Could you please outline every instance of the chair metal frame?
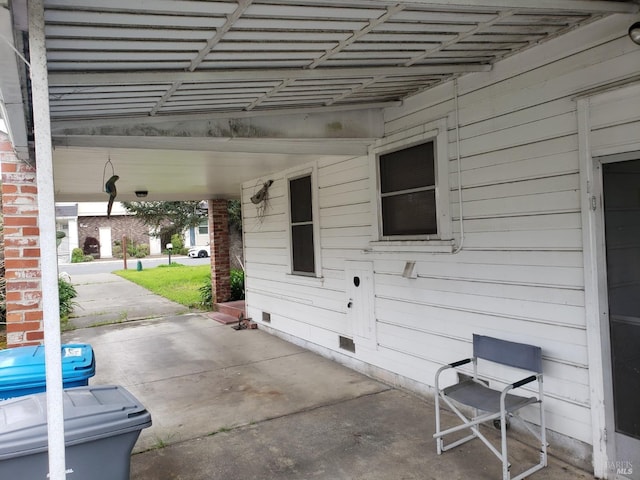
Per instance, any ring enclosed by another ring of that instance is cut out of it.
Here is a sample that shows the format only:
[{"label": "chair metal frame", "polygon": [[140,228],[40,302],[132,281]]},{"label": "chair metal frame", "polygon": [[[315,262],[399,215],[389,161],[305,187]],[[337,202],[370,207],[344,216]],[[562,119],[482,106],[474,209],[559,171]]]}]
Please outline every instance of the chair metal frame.
[{"label": "chair metal frame", "polygon": [[[444,366],[438,369],[435,378],[435,389],[436,431],[433,436],[436,440],[438,455],[478,437],[502,463],[503,480],[520,480],[547,466],[547,450],[541,353],[540,347],[473,334],[473,356]],[[540,462],[511,479],[510,473],[511,465],[508,460],[507,439],[507,429],[510,418],[519,418],[528,431],[540,441]],[[484,378],[478,374],[478,359],[508,366],[527,371],[533,374],[508,385],[501,390],[488,387],[489,378]],[[448,369],[456,368],[469,363],[473,363],[473,376],[441,390],[439,384],[441,373]],[[486,422],[494,422],[500,420],[501,448],[499,451],[480,431],[479,425]],[[522,407],[537,403],[540,411],[540,432],[535,431],[526,421],[519,417],[518,412]],[[444,401],[449,408],[461,419],[463,423],[445,430],[441,430],[440,407],[440,400]],[[508,392],[535,381],[538,383],[538,396],[524,397]],[[443,436],[467,429],[472,430],[470,435],[445,445]],[[469,419],[453,402],[472,408],[473,416]]]}]

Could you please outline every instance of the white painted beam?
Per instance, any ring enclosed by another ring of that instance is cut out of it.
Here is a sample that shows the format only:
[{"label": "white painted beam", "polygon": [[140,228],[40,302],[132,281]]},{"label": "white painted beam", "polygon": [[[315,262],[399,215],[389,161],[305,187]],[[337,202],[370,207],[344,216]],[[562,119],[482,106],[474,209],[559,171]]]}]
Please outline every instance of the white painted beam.
[{"label": "white painted beam", "polygon": [[38,218],[40,235],[42,302],[44,321],[45,363],[47,400],[48,452],[49,476],[50,480],[66,480],[62,369],[59,306],[54,186],[51,136],[49,112],[49,97],[45,40],[43,0],[33,0],[28,3],[29,31],[29,44],[31,63],[31,78],[37,172],[38,202]]},{"label": "white painted beam", "polygon": [[368,0],[368,5],[388,5],[401,3],[406,6],[427,7],[435,9],[452,11],[473,9],[492,10],[513,9],[523,13],[530,12],[548,12],[552,13],[567,12],[608,13],[638,13],[638,5],[633,3],[620,1],[576,0],[537,0],[529,2],[525,2],[510,0],[414,0],[404,1]]},{"label": "white painted beam", "polygon": [[393,107],[398,107],[403,103],[396,101],[389,102],[377,102],[346,105],[337,105],[318,107],[285,108],[260,111],[214,112],[190,114],[157,115],[153,117],[145,115],[139,115],[120,118],[87,119],[81,120],[57,120],[52,123],[52,130],[56,132],[67,130],[101,127],[111,127],[134,126],[168,124],[192,121],[233,118],[272,117],[283,115],[307,114],[354,111],[375,110]]},{"label": "white painted beam", "polygon": [[238,4],[236,9],[232,14],[228,16],[226,22],[216,30],[216,34],[208,40],[206,45],[202,48],[191,62],[188,68],[189,71],[193,71],[200,65],[203,60],[222,39],[235,23],[251,4],[253,0],[238,0]]},{"label": "white painted beam", "polygon": [[170,84],[175,82],[196,83],[202,83],[231,80],[242,81],[268,80],[275,79],[314,79],[337,78],[356,78],[380,76],[394,76],[448,74],[491,71],[491,65],[475,65],[442,64],[438,65],[403,67],[379,67],[315,69],[310,70],[292,69],[279,69],[257,70],[252,69],[232,71],[230,70],[189,72],[179,71],[145,72],[129,72],[125,75],[119,72],[99,73],[50,73],[48,83],[52,86],[126,85],[141,84]]},{"label": "white painted beam", "polygon": [[75,147],[120,148],[155,149],[226,152],[235,152],[269,154],[280,154],[293,155],[297,154],[328,155],[367,155],[368,147],[376,140],[372,138],[333,138],[329,140],[325,138],[290,139],[284,138],[249,138],[227,137],[206,138],[153,136],[83,135],[71,135],[67,136],[53,136],[54,146]]}]

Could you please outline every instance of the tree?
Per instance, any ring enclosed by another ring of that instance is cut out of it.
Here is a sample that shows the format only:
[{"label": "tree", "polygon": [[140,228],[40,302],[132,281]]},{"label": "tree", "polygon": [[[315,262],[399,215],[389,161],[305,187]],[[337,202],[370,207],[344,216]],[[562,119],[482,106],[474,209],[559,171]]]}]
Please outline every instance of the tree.
[{"label": "tree", "polygon": [[[176,233],[181,234],[190,227],[197,227],[203,219],[207,218],[207,210],[200,201],[167,202],[158,201],[154,202],[121,202],[128,212],[134,214],[146,225],[152,227],[161,238],[169,238]],[[228,202],[229,226],[241,231],[242,225],[240,203],[237,199]]]},{"label": "tree", "polygon": [[242,226],[241,203],[239,200],[230,200],[228,203],[228,210],[229,228],[235,228],[238,232],[242,232]]},{"label": "tree", "polygon": [[199,207],[200,201],[155,201],[153,202],[122,202],[125,209],[130,213],[134,214],[146,225],[153,228],[157,235],[161,237],[169,237],[175,233],[181,234],[190,227],[195,227],[199,225],[203,218],[207,217],[206,210],[203,210]]}]

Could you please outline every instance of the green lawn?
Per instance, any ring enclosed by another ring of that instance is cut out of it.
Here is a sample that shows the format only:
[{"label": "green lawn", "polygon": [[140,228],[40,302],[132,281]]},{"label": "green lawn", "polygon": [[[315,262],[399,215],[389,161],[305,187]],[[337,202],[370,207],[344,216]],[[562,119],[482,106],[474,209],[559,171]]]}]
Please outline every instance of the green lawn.
[{"label": "green lawn", "polygon": [[134,270],[119,270],[114,273],[168,299],[189,307],[199,307],[201,301],[200,288],[211,278],[210,265],[188,266],[174,263],[140,271]]}]

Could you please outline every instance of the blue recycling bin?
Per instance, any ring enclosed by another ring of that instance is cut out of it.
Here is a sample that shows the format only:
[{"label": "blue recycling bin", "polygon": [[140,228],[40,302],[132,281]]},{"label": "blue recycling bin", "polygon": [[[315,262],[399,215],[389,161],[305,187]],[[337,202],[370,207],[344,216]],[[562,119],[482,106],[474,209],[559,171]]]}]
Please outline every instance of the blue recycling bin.
[{"label": "blue recycling bin", "polygon": [[[45,359],[44,346],[29,346],[0,350],[0,401],[11,398],[45,392],[46,388]],[[95,359],[92,347],[87,344],[63,344],[62,349],[62,365],[63,387],[68,388],[88,385],[89,378],[95,375]]]}]

